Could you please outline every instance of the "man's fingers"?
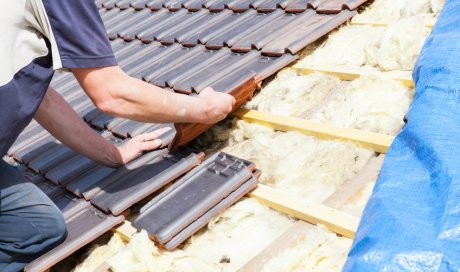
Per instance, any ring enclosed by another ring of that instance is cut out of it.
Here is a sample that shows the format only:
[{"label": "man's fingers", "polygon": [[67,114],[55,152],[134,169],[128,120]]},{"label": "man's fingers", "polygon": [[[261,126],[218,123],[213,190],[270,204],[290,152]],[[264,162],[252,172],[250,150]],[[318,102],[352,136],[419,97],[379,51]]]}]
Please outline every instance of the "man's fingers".
[{"label": "man's fingers", "polygon": [[148,151],[156,149],[162,146],[162,140],[160,139],[155,139],[157,140],[150,141],[146,141],[142,143],[142,150],[144,151]]},{"label": "man's fingers", "polygon": [[142,141],[151,141],[156,139],[162,135],[163,134],[171,130],[171,127],[165,127],[160,129],[159,129],[152,132],[143,134],[138,136],[138,139]]}]

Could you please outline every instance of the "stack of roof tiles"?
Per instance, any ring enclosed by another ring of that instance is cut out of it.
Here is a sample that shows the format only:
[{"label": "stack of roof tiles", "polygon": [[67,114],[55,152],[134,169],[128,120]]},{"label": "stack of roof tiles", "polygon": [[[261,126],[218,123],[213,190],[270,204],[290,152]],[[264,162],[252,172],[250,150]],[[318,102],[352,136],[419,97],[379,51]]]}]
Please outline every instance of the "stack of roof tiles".
[{"label": "stack of roof tiles", "polygon": [[[191,140],[207,129],[210,125],[190,124],[149,124],[110,116],[97,110],[71,74],[58,72],[54,77],[52,85],[89,125],[109,141],[119,145],[128,138],[166,126],[176,127],[162,137],[165,147],[145,155],[117,170],[100,165],[67,148],[33,121],[19,137],[7,154],[26,167],[29,178],[48,195],[63,211],[69,230],[69,236],[63,244],[29,265],[26,271],[43,271],[123,221],[122,213],[133,205],[184,174],[188,174],[142,209],[134,224],[149,231],[151,237],[168,249],[172,249],[205,224],[216,213],[230,205],[255,185],[258,173],[252,164],[224,154],[219,154],[202,164],[203,154],[196,154],[180,149],[172,153],[166,147],[174,141],[175,147]],[[296,59],[296,54],[304,47],[348,20],[364,0],[273,0],[255,0],[213,1],[195,0],[181,1],[109,0],[96,1],[120,66],[130,75],[167,89],[187,95],[194,95],[210,85],[217,91],[229,93],[237,98],[237,107],[249,99],[261,81]],[[225,186],[198,193],[189,199],[182,198],[194,185],[205,188],[211,180]],[[174,219],[164,216],[183,201],[176,211],[186,216]],[[155,225],[153,217],[163,219]]]}]

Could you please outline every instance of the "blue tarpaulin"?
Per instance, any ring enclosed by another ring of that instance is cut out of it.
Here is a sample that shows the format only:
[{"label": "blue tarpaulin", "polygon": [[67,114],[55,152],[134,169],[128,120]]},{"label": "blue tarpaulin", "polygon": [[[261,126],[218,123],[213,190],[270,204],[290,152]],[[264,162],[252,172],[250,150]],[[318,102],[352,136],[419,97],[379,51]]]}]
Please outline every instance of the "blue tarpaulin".
[{"label": "blue tarpaulin", "polygon": [[407,123],[388,151],[380,176],[365,210],[351,250],[343,271],[460,271],[460,0],[447,0],[442,12],[431,34],[425,43],[413,73],[416,89],[414,100],[409,110]]}]

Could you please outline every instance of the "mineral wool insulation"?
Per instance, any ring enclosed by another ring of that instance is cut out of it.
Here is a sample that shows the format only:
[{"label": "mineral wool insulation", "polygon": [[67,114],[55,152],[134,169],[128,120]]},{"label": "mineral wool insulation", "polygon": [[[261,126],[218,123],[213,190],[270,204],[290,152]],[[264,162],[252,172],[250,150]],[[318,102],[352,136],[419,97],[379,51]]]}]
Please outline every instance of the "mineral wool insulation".
[{"label": "mineral wool insulation", "polygon": [[[328,39],[314,52],[298,62],[297,67],[311,67],[319,64],[324,65],[338,65],[358,67],[367,66],[369,70],[376,69],[384,71],[395,70],[411,70],[414,64],[426,38],[430,34],[430,29],[426,27],[422,16],[413,16],[412,17],[402,18],[392,23],[386,27],[378,27],[366,25],[351,25],[343,27],[328,36]],[[396,1],[387,1],[390,2],[398,2]]]},{"label": "mineral wool insulation", "polygon": [[282,74],[266,85],[256,97],[244,107],[283,116],[297,117],[343,127],[347,127],[384,134],[396,135],[403,125],[403,119],[413,98],[413,89],[405,87],[398,81],[375,76],[369,77],[362,77],[353,81],[347,86],[342,85],[339,80],[333,77],[320,74],[298,75],[291,68],[286,68]]},{"label": "mineral wool insulation", "polygon": [[428,17],[433,17],[437,15],[440,11],[445,1],[446,0],[400,0],[396,1],[380,0],[376,0],[373,4],[368,7],[365,11],[353,17],[359,19],[363,19],[375,21],[390,21],[402,18],[416,15],[420,15]]},{"label": "mineral wool insulation", "polygon": [[[252,161],[263,171],[261,182],[312,202],[321,202],[337,190],[341,184],[361,170],[375,154],[350,143],[320,140],[293,132],[275,132],[269,128],[229,119],[216,126],[198,139],[197,143],[208,147],[210,152],[220,149]],[[115,254],[108,262],[115,271],[235,271],[260,252],[293,224],[294,220],[260,204],[256,200],[245,198],[215,218],[205,228],[188,240],[182,248],[172,252],[161,252],[148,238],[145,232],[136,235],[127,246],[115,236],[107,246],[96,248],[76,271],[91,271],[100,263]],[[343,88],[343,83],[333,77],[317,74],[302,76],[287,68],[278,74],[246,107],[277,114],[305,118],[331,124],[393,135],[401,128],[403,117],[413,96],[413,91],[396,82],[379,78],[359,78]],[[316,50],[301,60],[296,66],[320,64],[363,66],[378,70],[410,70],[429,31],[421,22],[421,17],[413,15],[431,16],[439,11],[443,1],[414,0],[410,1],[397,1],[377,0],[362,14],[374,19],[399,20],[387,27],[346,26],[335,32]],[[340,271],[351,243],[350,239],[340,237],[321,226],[315,226],[311,232],[294,246],[265,264],[263,271]],[[374,183],[370,183],[339,209],[360,216]]]}]

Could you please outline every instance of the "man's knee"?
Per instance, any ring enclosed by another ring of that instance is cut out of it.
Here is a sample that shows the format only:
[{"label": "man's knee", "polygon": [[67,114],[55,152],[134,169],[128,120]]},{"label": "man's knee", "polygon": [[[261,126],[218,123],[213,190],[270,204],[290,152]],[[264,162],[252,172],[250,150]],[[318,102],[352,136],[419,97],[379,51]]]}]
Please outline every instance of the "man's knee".
[{"label": "man's knee", "polygon": [[57,212],[59,213],[55,213],[48,223],[50,231],[48,231],[47,236],[48,240],[50,240],[50,245],[55,246],[59,244],[65,240],[68,234],[67,229],[64,218],[62,214],[63,213]]},{"label": "man's knee", "polygon": [[45,228],[41,230],[44,239],[45,245],[54,247],[64,241],[67,236],[67,227],[65,223],[64,218],[62,214],[59,210],[54,207],[49,207],[50,210],[48,216],[46,216],[47,220]]}]

